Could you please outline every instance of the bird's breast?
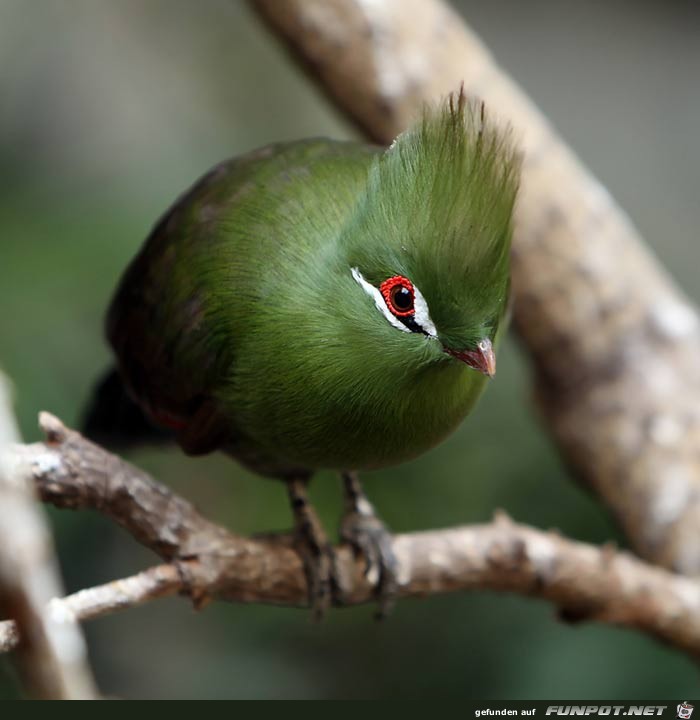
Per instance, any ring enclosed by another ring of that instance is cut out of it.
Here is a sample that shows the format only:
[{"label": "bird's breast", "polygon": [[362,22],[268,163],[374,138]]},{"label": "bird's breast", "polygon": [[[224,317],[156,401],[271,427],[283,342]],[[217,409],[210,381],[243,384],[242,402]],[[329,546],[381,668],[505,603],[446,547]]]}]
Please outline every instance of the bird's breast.
[{"label": "bird's breast", "polygon": [[233,394],[231,412],[252,442],[269,454],[295,467],[362,470],[397,464],[411,459],[432,448],[453,432],[475,403],[483,388],[484,379],[474,371],[449,360],[433,368],[424,368],[413,377],[409,374],[382,374],[366,360],[344,370],[344,363],[338,362],[336,367],[319,365],[314,371],[305,371],[302,363],[291,361],[285,368],[285,355],[277,355],[276,370]]}]

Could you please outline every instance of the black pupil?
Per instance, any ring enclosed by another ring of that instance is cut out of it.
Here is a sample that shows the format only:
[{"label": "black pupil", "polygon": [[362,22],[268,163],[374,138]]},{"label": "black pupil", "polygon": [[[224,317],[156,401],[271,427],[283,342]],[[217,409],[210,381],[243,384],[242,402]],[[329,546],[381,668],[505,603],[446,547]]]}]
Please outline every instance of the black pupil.
[{"label": "black pupil", "polygon": [[400,311],[406,311],[412,308],[412,298],[410,290],[403,286],[397,286],[394,290],[392,297],[395,307]]}]

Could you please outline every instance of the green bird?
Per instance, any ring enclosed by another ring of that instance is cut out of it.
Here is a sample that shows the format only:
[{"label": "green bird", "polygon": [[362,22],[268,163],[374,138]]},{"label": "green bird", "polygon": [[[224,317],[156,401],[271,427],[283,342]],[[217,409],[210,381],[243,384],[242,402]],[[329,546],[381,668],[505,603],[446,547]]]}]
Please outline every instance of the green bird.
[{"label": "green bird", "polygon": [[435,107],[427,107],[417,124],[386,149],[359,143],[316,139],[271,145],[217,165],[182,196],[160,220],[121,280],[108,313],[107,332],[117,366],[103,381],[87,414],[86,435],[113,447],[161,437],[173,437],[187,454],[198,455],[220,449],[257,473],[286,481],[295,518],[296,538],[306,565],[311,607],[320,616],[334,594],[332,550],[307,498],[307,482],[317,469],[338,469],[343,479],[347,504],[340,535],[362,555],[385,614],[396,592],[396,566],[389,535],[362,490],[355,472],[405,462],[434,447],[453,431],[472,408],[495,369],[494,346],[504,323],[509,287],[509,252],[519,173],[518,158],[508,135],[485,117],[483,105],[467,101],[461,91]]}]

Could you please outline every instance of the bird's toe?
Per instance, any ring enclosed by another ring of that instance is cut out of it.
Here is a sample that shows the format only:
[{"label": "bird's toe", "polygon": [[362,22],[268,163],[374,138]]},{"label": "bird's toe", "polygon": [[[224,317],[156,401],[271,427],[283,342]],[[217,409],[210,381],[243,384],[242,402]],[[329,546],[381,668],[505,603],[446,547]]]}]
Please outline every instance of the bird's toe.
[{"label": "bird's toe", "polygon": [[393,549],[392,536],[381,520],[373,513],[352,512],[346,515],[341,526],[341,539],[351,545],[356,554],[365,560],[365,578],[374,587],[378,603],[377,619],[383,619],[389,615],[395,603],[398,591],[398,581],[397,577],[398,565]]},{"label": "bird's toe", "polygon": [[318,622],[322,620],[332,605],[333,595],[333,581],[334,561],[332,548],[325,538],[310,537],[304,533],[297,532],[295,540],[295,545],[302,559],[307,580],[309,603],[313,621]]}]

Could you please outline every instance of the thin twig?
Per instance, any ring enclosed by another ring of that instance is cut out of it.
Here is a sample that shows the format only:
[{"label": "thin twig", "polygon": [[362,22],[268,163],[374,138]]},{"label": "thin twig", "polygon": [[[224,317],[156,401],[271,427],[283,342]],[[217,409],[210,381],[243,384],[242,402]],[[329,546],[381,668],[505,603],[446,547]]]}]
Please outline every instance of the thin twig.
[{"label": "thin twig", "polygon": [[[155,567],[128,578],[113,581],[103,585],[81,591],[60,599],[54,599],[49,603],[46,613],[54,618],[71,622],[91,620],[105,615],[135,607],[155,599],[174,595],[183,589],[182,577],[174,565],[164,564]],[[14,621],[0,622],[0,652],[6,652],[15,648],[19,641],[20,633]]]}]

